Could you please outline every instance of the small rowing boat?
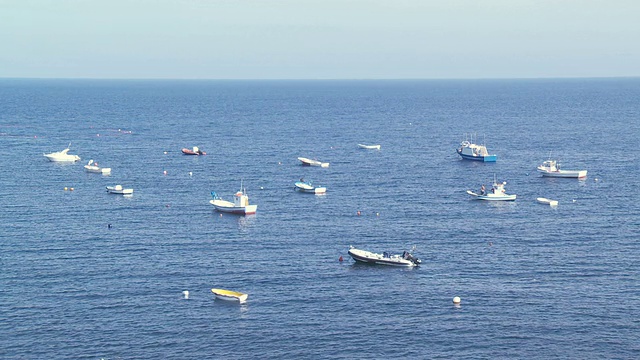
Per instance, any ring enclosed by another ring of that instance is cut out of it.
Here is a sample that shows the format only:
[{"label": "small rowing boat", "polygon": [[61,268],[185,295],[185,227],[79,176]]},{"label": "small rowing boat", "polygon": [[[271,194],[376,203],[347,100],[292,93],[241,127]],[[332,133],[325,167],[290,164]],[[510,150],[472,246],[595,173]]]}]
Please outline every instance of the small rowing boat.
[{"label": "small rowing boat", "polygon": [[216,298],[218,299],[230,301],[238,301],[241,303],[245,302],[248,296],[248,294],[230,290],[220,289],[215,288],[211,289],[212,293],[215,294]]},{"label": "small rowing boat", "polygon": [[381,146],[382,145],[376,144],[377,145],[372,145],[358,144],[359,147],[363,149],[375,149],[380,150]]},{"label": "small rowing boat", "polygon": [[552,200],[547,198],[541,197],[539,197],[535,200],[539,203],[552,206],[556,206],[558,205],[558,201],[556,200]]}]

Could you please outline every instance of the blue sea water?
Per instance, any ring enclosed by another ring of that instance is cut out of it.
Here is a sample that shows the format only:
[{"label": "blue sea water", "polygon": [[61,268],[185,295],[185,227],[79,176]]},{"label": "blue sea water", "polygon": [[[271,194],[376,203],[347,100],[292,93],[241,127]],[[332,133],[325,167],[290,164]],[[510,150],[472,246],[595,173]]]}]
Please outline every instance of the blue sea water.
[{"label": "blue sea water", "polygon": [[[146,359],[151,358],[523,358],[640,359],[640,224],[639,197],[640,79],[454,80],[428,81],[182,81],[1,79],[0,94],[0,358]],[[350,245],[377,252],[401,252],[414,246],[424,265],[411,269],[358,265],[346,254]],[[228,199],[243,183],[258,211],[256,215],[244,217],[214,212],[209,202],[211,190]],[[499,159],[495,164],[464,161],[454,152],[466,132],[476,134]],[[518,199],[511,203],[489,203],[470,200],[464,191],[490,184],[495,175]],[[551,155],[567,169],[588,169],[585,180],[541,178],[534,168]],[[213,299],[213,286],[249,293],[244,306]],[[294,192],[293,183],[303,177],[329,189],[323,197]],[[66,148],[83,159],[75,164],[50,163],[41,155]],[[85,173],[82,167],[90,158],[113,170],[110,176]],[[118,184],[135,189],[132,198],[106,194],[104,186]],[[302,167],[297,159],[300,155],[331,163],[329,168]],[[180,148],[198,146],[208,155],[195,157],[181,155]],[[536,203],[536,196],[560,200],[556,209]],[[358,149],[357,143],[382,144],[379,151]],[[462,297],[460,307],[451,303],[454,296]]]}]

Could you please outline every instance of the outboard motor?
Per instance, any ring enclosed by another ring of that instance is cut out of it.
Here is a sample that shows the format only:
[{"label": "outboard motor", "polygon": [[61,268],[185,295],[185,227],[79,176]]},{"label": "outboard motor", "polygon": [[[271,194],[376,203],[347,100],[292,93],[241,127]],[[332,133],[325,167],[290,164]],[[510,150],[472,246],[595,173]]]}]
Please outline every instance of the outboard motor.
[{"label": "outboard motor", "polygon": [[421,264],[421,260],[415,257],[411,254],[410,253],[406,253],[406,259],[412,261],[415,265],[419,265]]}]

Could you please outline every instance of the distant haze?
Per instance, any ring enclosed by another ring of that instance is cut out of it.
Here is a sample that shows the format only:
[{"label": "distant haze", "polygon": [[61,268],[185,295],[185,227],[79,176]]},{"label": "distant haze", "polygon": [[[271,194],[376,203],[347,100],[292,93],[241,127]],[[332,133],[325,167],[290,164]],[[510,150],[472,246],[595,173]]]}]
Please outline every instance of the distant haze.
[{"label": "distant haze", "polygon": [[69,0],[0,0],[0,77],[73,78],[246,79],[383,79],[609,77],[640,76],[640,0],[387,0],[121,0],[99,1]]}]

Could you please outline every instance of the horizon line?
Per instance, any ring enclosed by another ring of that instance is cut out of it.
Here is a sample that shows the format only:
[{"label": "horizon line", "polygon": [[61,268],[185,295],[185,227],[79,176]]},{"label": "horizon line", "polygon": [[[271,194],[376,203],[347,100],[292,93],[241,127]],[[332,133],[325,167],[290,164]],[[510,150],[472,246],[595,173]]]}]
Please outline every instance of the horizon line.
[{"label": "horizon line", "polygon": [[480,77],[458,78],[361,78],[157,78],[147,77],[133,78],[116,77],[112,78],[102,77],[0,77],[0,80],[102,80],[125,81],[441,81],[445,80],[449,81],[488,80],[544,80],[577,79],[629,79],[640,78],[640,75],[632,75],[630,76],[588,76],[526,77]]}]

